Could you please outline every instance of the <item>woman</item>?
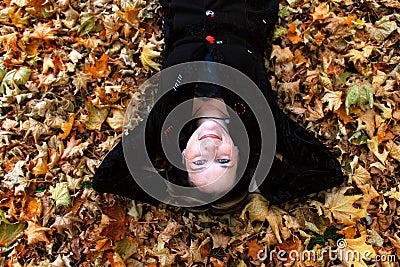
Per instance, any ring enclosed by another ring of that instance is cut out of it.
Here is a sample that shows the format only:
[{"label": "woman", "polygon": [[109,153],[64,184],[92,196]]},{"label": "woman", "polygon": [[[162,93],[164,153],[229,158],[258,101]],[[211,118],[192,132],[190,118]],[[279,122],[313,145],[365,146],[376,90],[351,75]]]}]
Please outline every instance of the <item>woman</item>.
[{"label": "woman", "polygon": [[[161,89],[158,93],[163,95],[153,108],[146,123],[141,123],[129,134],[123,150],[121,142],[107,155],[94,176],[93,186],[97,191],[117,194],[152,204],[160,202],[145,192],[132,177],[131,171],[140,170],[139,176],[150,183],[155,180],[155,172],[149,170],[148,165],[136,151],[140,145],[138,140],[144,139],[151,163],[165,179],[177,185],[199,189],[188,195],[174,195],[175,198],[188,198],[195,201],[203,194],[215,195],[223,192],[224,196],[206,205],[201,202],[196,210],[210,210],[215,213],[224,213],[238,209],[244,204],[249,191],[249,185],[260,158],[260,141],[263,137],[254,112],[242,98],[228,89],[218,85],[197,82],[180,86],[166,92]],[[273,160],[272,166],[264,182],[258,186],[258,191],[275,205],[305,195],[339,185],[343,180],[340,164],[326,147],[300,126],[289,118],[276,106],[270,84],[266,77],[263,56],[274,25],[277,19],[279,0],[261,1],[225,0],[201,1],[171,0],[162,2],[164,13],[163,28],[166,47],[163,69],[185,62],[200,61],[211,61],[226,64],[244,73],[255,83],[270,106],[276,127],[276,151],[278,156]],[[162,127],[168,115],[175,107],[191,99],[192,116],[197,118],[184,125],[181,132],[175,123]],[[162,142],[168,144],[179,135],[179,148],[182,155],[182,168],[170,163],[161,147]],[[244,159],[242,155],[246,147],[240,144],[244,139],[249,140],[248,158]],[[235,131],[229,130],[238,123],[243,123],[246,131]],[[124,156],[124,152],[131,155],[127,166]],[[157,184],[160,189],[168,191],[168,186]]]}]

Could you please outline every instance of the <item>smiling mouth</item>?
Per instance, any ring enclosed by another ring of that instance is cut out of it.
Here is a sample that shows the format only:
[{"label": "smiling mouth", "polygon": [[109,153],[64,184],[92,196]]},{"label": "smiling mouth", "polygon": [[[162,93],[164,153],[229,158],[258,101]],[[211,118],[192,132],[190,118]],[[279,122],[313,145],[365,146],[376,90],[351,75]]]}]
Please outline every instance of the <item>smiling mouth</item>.
[{"label": "smiling mouth", "polygon": [[212,138],[222,140],[222,138],[214,134],[207,134],[202,136],[198,139],[201,140],[202,140],[206,138]]}]

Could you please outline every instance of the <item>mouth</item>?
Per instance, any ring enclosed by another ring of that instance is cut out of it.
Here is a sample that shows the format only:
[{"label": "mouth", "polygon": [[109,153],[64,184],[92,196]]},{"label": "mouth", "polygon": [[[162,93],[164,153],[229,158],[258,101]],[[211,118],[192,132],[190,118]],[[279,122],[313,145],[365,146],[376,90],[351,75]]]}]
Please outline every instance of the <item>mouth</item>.
[{"label": "mouth", "polygon": [[202,136],[198,139],[201,140],[202,140],[206,138],[210,138],[222,140],[222,138],[214,134],[207,134]]}]

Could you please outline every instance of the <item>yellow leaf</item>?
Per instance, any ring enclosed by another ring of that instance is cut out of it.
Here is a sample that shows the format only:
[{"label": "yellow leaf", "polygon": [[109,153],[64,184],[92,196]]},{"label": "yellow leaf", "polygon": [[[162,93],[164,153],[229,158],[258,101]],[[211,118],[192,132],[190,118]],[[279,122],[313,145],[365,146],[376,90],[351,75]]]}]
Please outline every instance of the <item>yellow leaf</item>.
[{"label": "yellow leaf", "polygon": [[160,70],[161,64],[158,63],[153,60],[156,59],[160,57],[161,53],[162,52],[156,51],[155,52],[156,45],[152,44],[153,43],[149,42],[148,43],[142,46],[142,49],[141,54],[139,57],[143,66],[147,71],[151,69],[154,69],[158,71]]},{"label": "yellow leaf", "polygon": [[287,214],[285,211],[275,206],[270,206],[268,201],[260,194],[253,194],[249,197],[251,198],[249,202],[243,209],[241,214],[241,218],[244,219],[247,211],[251,222],[256,221],[263,221],[267,220],[269,223],[279,243],[283,242],[282,241],[280,233],[281,229],[283,229],[283,215]]},{"label": "yellow leaf", "polygon": [[337,252],[338,257],[346,267],[367,267],[368,265],[362,259],[373,259],[376,255],[375,251],[371,245],[366,245],[366,235],[362,235],[361,237],[354,239],[343,239],[340,246],[338,245],[338,254]]},{"label": "yellow leaf", "polygon": [[30,36],[28,37],[38,39],[45,41],[50,41],[56,39],[56,37],[55,35],[58,31],[58,29],[54,28],[52,28],[53,25],[51,21],[45,24],[43,23],[39,23],[36,25],[34,25],[34,32],[30,34]]},{"label": "yellow leaf", "polygon": [[334,188],[331,193],[327,193],[324,206],[330,210],[333,215],[337,220],[345,225],[354,225],[358,219],[367,217],[367,207],[363,206],[359,208],[356,208],[353,206],[356,201],[360,200],[364,196],[360,195],[350,195],[352,196],[343,195],[352,187],[345,187],[341,188]]},{"label": "yellow leaf", "polygon": [[111,112],[112,116],[111,116],[107,118],[107,122],[113,130],[117,131],[121,131],[123,126],[124,120],[124,114],[121,110],[117,109],[112,109]]},{"label": "yellow leaf", "polygon": [[327,2],[323,2],[323,3],[319,5],[319,6],[315,8],[315,11],[311,14],[313,19],[313,21],[326,19],[327,18],[332,17],[333,13],[331,12],[329,12],[329,6]]},{"label": "yellow leaf", "polygon": [[102,123],[106,120],[108,114],[108,110],[107,108],[101,109],[97,108],[94,106],[87,104],[86,105],[86,110],[87,108],[89,118],[88,119],[85,123],[88,130],[100,130],[101,128]]}]

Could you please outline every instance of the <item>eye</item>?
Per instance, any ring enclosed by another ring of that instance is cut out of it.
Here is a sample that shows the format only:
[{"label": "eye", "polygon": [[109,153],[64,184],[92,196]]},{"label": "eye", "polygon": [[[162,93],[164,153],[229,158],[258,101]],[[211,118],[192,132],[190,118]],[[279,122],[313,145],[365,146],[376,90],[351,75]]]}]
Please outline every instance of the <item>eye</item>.
[{"label": "eye", "polygon": [[198,165],[204,165],[206,161],[204,160],[197,160],[193,162],[193,164]]},{"label": "eye", "polygon": [[225,164],[230,162],[230,160],[228,159],[219,159],[218,162],[222,164]]}]

